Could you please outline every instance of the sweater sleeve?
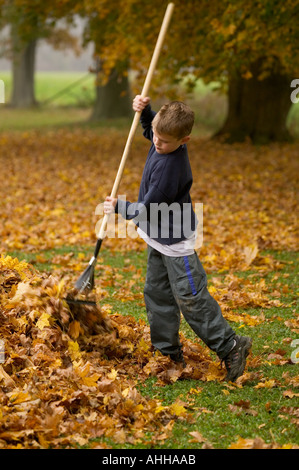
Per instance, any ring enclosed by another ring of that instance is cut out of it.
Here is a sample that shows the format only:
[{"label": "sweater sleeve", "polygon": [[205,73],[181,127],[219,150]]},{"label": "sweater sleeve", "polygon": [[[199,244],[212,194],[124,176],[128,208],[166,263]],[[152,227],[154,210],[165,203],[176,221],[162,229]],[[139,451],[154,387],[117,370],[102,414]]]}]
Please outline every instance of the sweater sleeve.
[{"label": "sweater sleeve", "polygon": [[124,219],[129,220],[135,219],[134,223],[138,223],[147,219],[147,215],[150,209],[150,204],[160,204],[163,202],[169,203],[169,201],[165,194],[161,191],[154,185],[150,185],[149,189],[145,196],[143,201],[135,202],[131,202],[118,199],[116,207],[115,212],[121,215]]},{"label": "sweater sleeve", "polygon": [[147,105],[144,109],[141,114],[140,121],[144,131],[143,133],[144,137],[151,141],[152,141],[152,137],[153,133],[152,132],[152,126],[151,126],[153,118],[155,117],[156,113],[152,110],[150,105]]}]

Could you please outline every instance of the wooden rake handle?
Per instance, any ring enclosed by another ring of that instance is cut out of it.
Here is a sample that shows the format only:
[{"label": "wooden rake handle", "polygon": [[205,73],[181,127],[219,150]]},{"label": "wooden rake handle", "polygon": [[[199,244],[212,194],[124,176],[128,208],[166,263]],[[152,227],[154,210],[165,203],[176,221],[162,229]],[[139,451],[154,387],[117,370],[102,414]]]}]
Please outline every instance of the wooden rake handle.
[{"label": "wooden rake handle", "polygon": [[[153,54],[142,90],[141,95],[142,97],[146,97],[149,91],[150,85],[158,60],[173,11],[174,7],[174,3],[169,3],[167,7]],[[121,160],[111,193],[111,197],[115,198],[117,194],[127,158],[129,154],[133,139],[139,123],[141,112],[135,112],[133,120]],[[107,226],[109,215],[105,213],[99,233],[98,238],[102,240],[104,237]]]}]

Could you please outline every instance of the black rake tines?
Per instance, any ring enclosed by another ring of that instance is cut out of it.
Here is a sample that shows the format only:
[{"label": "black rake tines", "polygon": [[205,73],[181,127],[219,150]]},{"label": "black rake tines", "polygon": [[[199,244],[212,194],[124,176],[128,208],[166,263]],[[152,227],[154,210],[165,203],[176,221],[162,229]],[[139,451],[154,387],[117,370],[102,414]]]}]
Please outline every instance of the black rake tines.
[{"label": "black rake tines", "polygon": [[90,264],[80,276],[77,280],[75,284],[75,288],[78,292],[79,294],[89,290],[89,291],[93,289],[94,287],[94,264]]},{"label": "black rake tines", "polygon": [[79,299],[73,299],[66,297],[66,302],[70,305],[81,305],[79,304],[86,305],[95,306],[97,305],[96,301],[85,300]]},{"label": "black rake tines", "polygon": [[75,287],[78,292],[79,293],[83,293],[85,291],[89,291],[93,289],[94,287],[94,272],[98,254],[100,250],[102,243],[102,239],[98,239],[96,245],[93,256],[92,257],[89,263],[89,264],[85,270],[80,276],[76,282]]},{"label": "black rake tines", "polygon": [[[94,254],[91,259],[87,267],[77,280],[75,284],[75,291],[74,295],[86,294],[94,288],[94,272],[98,254],[100,250],[102,242],[102,239],[98,239],[94,252]],[[76,299],[70,293],[65,299],[69,306],[78,305],[80,304],[85,305],[95,306],[96,302],[91,300],[85,299]]]}]

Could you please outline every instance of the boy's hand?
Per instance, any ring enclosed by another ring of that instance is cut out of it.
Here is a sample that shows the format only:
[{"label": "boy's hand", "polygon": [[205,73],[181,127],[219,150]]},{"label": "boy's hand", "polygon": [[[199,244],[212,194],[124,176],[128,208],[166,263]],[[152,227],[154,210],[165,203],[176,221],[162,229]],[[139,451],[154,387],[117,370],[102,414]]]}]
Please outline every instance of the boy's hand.
[{"label": "boy's hand", "polygon": [[133,110],[136,112],[142,112],[145,107],[149,104],[150,100],[150,98],[148,97],[143,97],[140,95],[136,95],[133,101]]},{"label": "boy's hand", "polygon": [[117,198],[113,198],[109,196],[107,196],[105,201],[104,204],[104,213],[106,214],[110,214],[115,212],[115,208],[117,203]]}]

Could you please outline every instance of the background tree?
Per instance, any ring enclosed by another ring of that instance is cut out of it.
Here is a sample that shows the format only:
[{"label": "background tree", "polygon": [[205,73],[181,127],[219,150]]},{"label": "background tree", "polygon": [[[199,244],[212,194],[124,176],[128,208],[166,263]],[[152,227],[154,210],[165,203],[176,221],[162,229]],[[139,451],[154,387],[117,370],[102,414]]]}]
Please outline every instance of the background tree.
[{"label": "background tree", "polygon": [[[249,136],[255,143],[289,139],[286,127],[286,118],[291,105],[290,96],[290,82],[298,72],[299,0],[255,0],[249,3],[242,0],[231,1],[203,0],[199,2],[192,0],[186,0],[182,2],[177,2],[164,50],[156,76],[156,84],[161,88],[161,83],[172,83],[173,87],[169,87],[169,96],[174,97],[175,85],[184,79],[191,89],[200,77],[206,82],[217,81],[228,96],[228,112],[226,121],[218,133],[231,141],[242,140]],[[129,58],[130,68],[139,71],[139,77],[143,76],[168,0],[145,2],[129,0],[120,6],[119,2],[103,1],[96,3],[101,5],[102,17],[111,25],[102,31],[101,41],[96,41],[98,53],[105,62],[105,73],[109,73],[122,57]],[[108,15],[114,12],[113,21],[108,22]]]},{"label": "background tree", "polygon": [[2,0],[1,8],[0,27],[10,25],[10,44],[6,53],[11,57],[12,65],[13,86],[11,104],[14,107],[30,107],[37,104],[35,96],[34,84],[36,48],[39,39],[45,38],[56,47],[76,47],[76,40],[65,29],[57,28],[55,29],[57,21],[61,18],[66,18],[70,24],[72,20],[72,6],[77,2],[67,1],[53,1],[50,3],[45,3],[40,0]]},{"label": "background tree", "polygon": [[220,11],[210,22],[211,27],[206,36],[206,40],[201,50],[203,68],[198,74],[202,73],[206,80],[216,79],[217,74],[227,91],[228,95],[228,112],[226,120],[218,135],[226,136],[229,141],[242,140],[249,136],[253,141],[262,143],[272,141],[288,140],[289,136],[286,126],[286,119],[291,106],[290,95],[290,82],[298,70],[298,29],[299,1],[259,0],[253,2],[238,1],[233,3],[228,1],[222,2]]},{"label": "background tree", "polygon": [[84,46],[91,41],[94,45],[94,58],[95,66],[93,71],[96,77],[95,83],[96,89],[96,96],[91,117],[92,122],[102,119],[130,116],[132,112],[131,107],[131,96],[130,85],[128,77],[129,62],[128,51],[119,49],[117,55],[111,55],[110,42],[117,42],[117,37],[122,24],[120,18],[124,7],[123,2],[116,0],[112,2],[105,1],[93,2],[89,0],[85,0],[81,7],[77,10],[79,14],[87,19],[87,26],[84,33],[83,42]]},{"label": "background tree", "polygon": [[[186,0],[176,3],[173,16],[151,90],[152,95],[156,91],[171,98],[179,98],[181,89],[177,85],[183,82],[191,91],[199,78],[207,82],[217,82],[228,98],[228,112],[225,122],[217,134],[231,141],[241,141],[249,137],[256,142],[265,142],[289,139],[285,122],[291,105],[290,94],[290,84],[299,72],[298,58],[299,44],[299,0],[255,0],[251,2],[223,0]],[[140,91],[168,1],[164,0],[145,2],[138,0],[81,0],[54,0],[45,4],[40,0],[1,0],[4,5],[1,9],[12,28],[14,58],[14,85],[18,91],[14,91],[13,103],[34,103],[32,87],[20,88],[33,82],[34,54],[37,38],[50,36],[59,18],[72,18],[76,13],[88,19],[88,26],[85,31],[84,42],[94,42],[96,62],[101,66],[97,72],[97,97],[93,114],[94,118],[114,117],[118,115],[127,115],[130,111],[130,90],[128,78],[128,70],[135,72],[133,92]]]}]

